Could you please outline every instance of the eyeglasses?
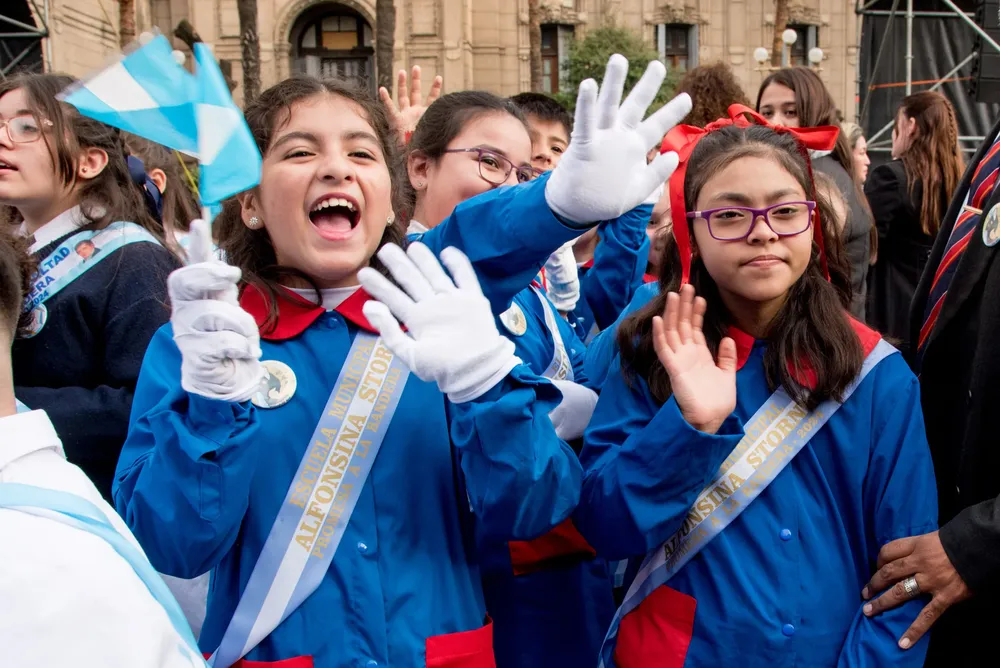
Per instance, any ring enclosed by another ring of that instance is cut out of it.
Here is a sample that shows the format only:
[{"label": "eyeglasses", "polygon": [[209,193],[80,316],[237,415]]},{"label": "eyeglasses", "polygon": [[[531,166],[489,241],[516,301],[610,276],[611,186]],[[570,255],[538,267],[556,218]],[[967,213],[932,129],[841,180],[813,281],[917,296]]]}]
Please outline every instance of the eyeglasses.
[{"label": "eyeglasses", "polygon": [[505,184],[512,171],[516,171],[518,183],[523,183],[534,179],[537,175],[536,171],[529,165],[517,166],[506,157],[484,148],[464,148],[462,149],[445,149],[442,153],[476,153],[481,178],[493,185],[498,186]]},{"label": "eyeglasses", "polygon": [[789,237],[803,233],[809,228],[812,221],[812,214],[816,207],[816,201],[798,201],[775,204],[765,208],[741,207],[729,207],[690,212],[686,215],[689,219],[706,221],[711,236],[718,241],[734,241],[746,239],[751,233],[758,219],[763,218],[768,227],[779,237]]},{"label": "eyeglasses", "polygon": [[35,115],[27,114],[22,114],[11,118],[7,120],[0,120],[0,129],[6,127],[9,138],[14,143],[30,143],[38,140],[42,134],[42,127],[50,127],[54,124],[49,119],[36,119]]}]

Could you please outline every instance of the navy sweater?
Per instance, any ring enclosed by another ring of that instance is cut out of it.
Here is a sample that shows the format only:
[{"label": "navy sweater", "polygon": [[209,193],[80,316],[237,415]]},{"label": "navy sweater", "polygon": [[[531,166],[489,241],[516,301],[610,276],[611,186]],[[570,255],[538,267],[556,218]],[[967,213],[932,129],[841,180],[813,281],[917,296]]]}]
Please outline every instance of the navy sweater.
[{"label": "navy sweater", "polygon": [[[127,433],[133,394],[146,348],[153,334],[170,318],[165,279],[180,264],[168,250],[153,243],[137,242],[115,250],[45,303],[49,316],[42,330],[32,338],[15,340],[12,348],[15,395],[31,409],[45,409],[60,436],[69,461],[81,467],[109,502],[115,467]],[[40,249],[36,256],[46,258],[69,234]]]}]

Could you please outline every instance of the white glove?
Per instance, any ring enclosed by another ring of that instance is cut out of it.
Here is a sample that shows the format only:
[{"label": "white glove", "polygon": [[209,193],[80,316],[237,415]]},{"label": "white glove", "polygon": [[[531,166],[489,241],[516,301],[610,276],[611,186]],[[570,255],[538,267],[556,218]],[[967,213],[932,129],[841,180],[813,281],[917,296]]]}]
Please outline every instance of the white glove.
[{"label": "white glove", "polygon": [[558,406],[549,413],[549,417],[560,439],[566,441],[582,437],[590,421],[598,400],[598,396],[596,392],[572,381],[564,380],[550,380],[563,393],[563,399]]},{"label": "white glove", "polygon": [[656,188],[641,204],[648,204],[655,205],[660,199],[663,195],[665,189],[666,183],[660,183]]},{"label": "white glove", "polygon": [[[377,300],[364,304],[363,312],[390,350],[401,359],[412,372],[424,381],[434,381],[453,403],[467,402],[481,396],[505,378],[522,361],[514,355],[514,344],[498,333],[488,300],[484,296],[472,265],[462,252],[454,248],[445,248],[440,259],[451,273],[450,279],[429,248],[420,243],[412,243],[406,252],[394,244],[387,244],[378,252],[378,257],[405,291],[397,287],[374,269],[362,268],[358,275],[362,287]],[[402,332],[397,318],[407,326],[407,333]]]},{"label": "white glove", "polygon": [[559,311],[565,313],[574,310],[580,296],[580,285],[575,255],[573,251],[575,239],[566,243],[549,257],[544,266],[547,285],[547,293],[550,300]]},{"label": "white glove", "polygon": [[570,145],[546,184],[546,201],[553,212],[575,223],[589,223],[614,219],[642,203],[656,187],[666,182],[678,164],[677,155],[672,152],[659,155],[650,163],[645,162],[647,153],[663,139],[664,135],[690,112],[692,104],[688,94],[681,94],[642,122],[642,117],[655,97],[665,76],[665,66],[655,59],[622,104],[621,101],[629,62],[622,56],[616,54],[610,57],[599,95],[596,82],[589,78],[580,84]]},{"label": "white glove", "polygon": [[237,285],[241,275],[240,270],[221,261],[212,259],[212,243],[208,224],[200,219],[191,224],[191,243],[188,250],[189,264],[171,273],[167,282],[172,306],[171,321],[175,342],[182,354],[181,383],[184,390],[207,398],[238,402],[248,400],[258,388],[263,378],[259,332],[254,319],[239,306]]}]

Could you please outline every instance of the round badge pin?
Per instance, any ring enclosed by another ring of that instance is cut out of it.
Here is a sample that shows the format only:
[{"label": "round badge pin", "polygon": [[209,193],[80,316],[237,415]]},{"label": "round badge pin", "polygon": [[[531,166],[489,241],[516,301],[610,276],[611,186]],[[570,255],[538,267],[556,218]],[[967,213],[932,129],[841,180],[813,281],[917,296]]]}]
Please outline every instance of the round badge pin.
[{"label": "round badge pin", "polygon": [[21,338],[31,338],[37,335],[42,329],[47,321],[47,309],[44,304],[40,304],[30,311],[27,316],[27,321]]},{"label": "round badge pin", "polygon": [[982,239],[985,246],[992,247],[996,245],[1000,240],[1000,205],[995,205],[987,214],[983,223]]},{"label": "round badge pin", "polygon": [[271,409],[280,407],[289,401],[293,396],[297,388],[297,380],[294,373],[290,367],[282,362],[275,360],[266,360],[261,363],[265,371],[265,375],[258,390],[251,398],[251,402],[256,406],[263,409]]},{"label": "round badge pin", "polygon": [[500,317],[501,321],[509,332],[516,336],[521,336],[527,331],[527,323],[525,315],[518,305],[514,302],[509,309],[502,313]]}]

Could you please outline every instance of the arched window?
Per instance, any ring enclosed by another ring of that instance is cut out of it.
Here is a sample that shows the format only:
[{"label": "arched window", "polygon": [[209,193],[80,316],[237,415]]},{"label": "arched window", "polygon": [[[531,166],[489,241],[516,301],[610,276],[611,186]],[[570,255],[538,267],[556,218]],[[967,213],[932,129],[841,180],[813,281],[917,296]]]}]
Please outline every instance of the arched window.
[{"label": "arched window", "polygon": [[298,18],[291,33],[294,73],[325,77],[333,76],[346,79],[354,79],[374,92],[374,53],[372,28],[359,13],[348,7],[331,3],[315,7]]}]

